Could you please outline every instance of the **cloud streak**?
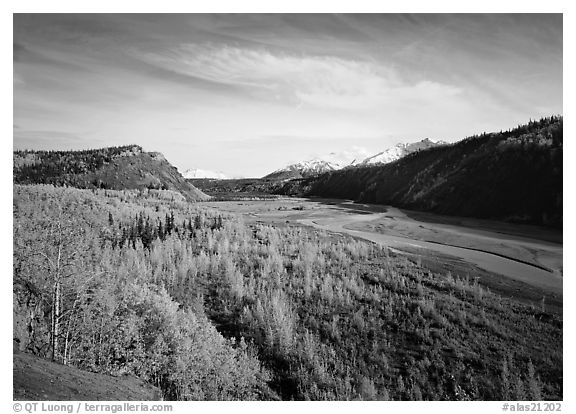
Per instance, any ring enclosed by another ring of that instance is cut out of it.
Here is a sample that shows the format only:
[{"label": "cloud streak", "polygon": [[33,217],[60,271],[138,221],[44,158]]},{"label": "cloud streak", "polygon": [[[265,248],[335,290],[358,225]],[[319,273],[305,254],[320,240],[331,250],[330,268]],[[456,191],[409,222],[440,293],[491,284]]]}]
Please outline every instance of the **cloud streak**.
[{"label": "cloud streak", "polygon": [[398,73],[391,68],[368,61],[352,60],[331,56],[298,56],[285,53],[275,53],[262,49],[249,49],[223,45],[216,46],[210,45],[184,44],[166,53],[140,53],[139,58],[153,65],[182,74],[229,86],[242,88],[249,94],[263,99],[294,104],[307,104],[322,108],[333,108],[353,110],[372,109],[395,103],[403,104],[418,101],[428,104],[438,100],[451,99],[459,95],[461,91],[458,87],[428,80],[424,80],[412,83],[402,80]]},{"label": "cloud streak", "polygon": [[[15,127],[14,130],[14,136],[15,140],[14,145],[14,149],[44,149],[48,150],[69,149],[80,149],[84,147],[85,143],[85,139],[77,134],[64,131],[42,130],[21,130]],[[93,147],[98,145],[99,140],[93,140]]]}]

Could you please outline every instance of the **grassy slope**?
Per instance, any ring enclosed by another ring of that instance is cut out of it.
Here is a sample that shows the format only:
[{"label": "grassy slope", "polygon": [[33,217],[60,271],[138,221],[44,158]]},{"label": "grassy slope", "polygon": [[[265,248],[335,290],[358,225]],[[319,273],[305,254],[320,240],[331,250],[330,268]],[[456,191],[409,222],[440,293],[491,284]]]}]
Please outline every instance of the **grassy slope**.
[{"label": "grassy slope", "polygon": [[161,395],[158,389],[140,379],[133,377],[116,377],[88,372],[59,364],[25,353],[14,353],[13,358],[13,368],[14,400],[38,400],[61,401],[65,400],[102,401],[110,400],[117,401],[137,401],[160,400]]}]

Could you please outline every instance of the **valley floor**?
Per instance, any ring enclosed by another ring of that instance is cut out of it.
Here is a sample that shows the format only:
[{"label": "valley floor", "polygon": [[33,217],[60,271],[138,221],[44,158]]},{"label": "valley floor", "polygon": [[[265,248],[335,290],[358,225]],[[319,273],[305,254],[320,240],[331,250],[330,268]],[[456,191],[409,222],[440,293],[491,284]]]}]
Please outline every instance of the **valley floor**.
[{"label": "valley floor", "polygon": [[307,199],[295,198],[263,201],[233,201],[208,203],[212,207],[233,213],[241,213],[247,222],[259,222],[280,225],[304,225],[327,231],[344,234],[363,239],[401,251],[419,261],[442,263],[444,268],[465,277],[480,278],[489,287],[503,293],[533,302],[538,302],[543,299],[551,306],[561,312],[563,279],[562,266],[562,232],[536,226],[521,225],[476,219],[441,216],[429,213],[407,211],[388,206],[357,204],[348,201],[325,199]]}]

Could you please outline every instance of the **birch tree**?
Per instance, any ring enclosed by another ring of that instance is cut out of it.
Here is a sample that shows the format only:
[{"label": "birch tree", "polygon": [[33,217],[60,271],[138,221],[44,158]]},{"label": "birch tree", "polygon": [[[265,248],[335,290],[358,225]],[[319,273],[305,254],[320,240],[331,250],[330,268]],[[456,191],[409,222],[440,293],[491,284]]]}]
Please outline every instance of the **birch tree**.
[{"label": "birch tree", "polygon": [[61,210],[55,218],[45,217],[32,221],[19,223],[18,231],[15,230],[15,253],[25,256],[28,267],[26,276],[34,285],[39,286],[45,299],[50,307],[50,339],[49,348],[50,358],[54,361],[61,361],[60,343],[64,318],[70,315],[72,309],[66,309],[65,294],[74,292],[65,292],[66,288],[70,287],[73,277],[79,274],[79,266],[82,248],[85,247],[85,229]]}]

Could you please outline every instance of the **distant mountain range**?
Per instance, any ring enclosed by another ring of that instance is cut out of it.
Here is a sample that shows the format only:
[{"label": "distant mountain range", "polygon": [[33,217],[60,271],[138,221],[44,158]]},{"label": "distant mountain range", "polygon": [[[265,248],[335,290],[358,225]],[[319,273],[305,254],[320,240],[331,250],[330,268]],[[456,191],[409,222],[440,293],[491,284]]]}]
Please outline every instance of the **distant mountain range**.
[{"label": "distant mountain range", "polygon": [[400,143],[391,148],[366,158],[367,153],[356,150],[356,152],[343,152],[337,153],[333,152],[325,156],[319,157],[289,165],[263,177],[268,180],[285,180],[302,178],[306,178],[333,171],[362,166],[381,164],[386,164],[397,160],[411,153],[447,144],[446,142],[442,141],[435,142],[427,139],[421,141],[412,143]]},{"label": "distant mountain range", "polygon": [[227,179],[231,178],[221,172],[217,172],[209,170],[199,169],[195,168],[193,169],[189,169],[183,172],[182,175],[185,179],[204,179],[202,178],[211,179]]},{"label": "distant mountain range", "polygon": [[372,156],[361,157],[361,152],[337,153],[293,164],[269,174],[261,180],[234,180],[222,187],[224,174],[197,169],[187,171],[184,178],[159,152],[145,152],[137,145],[80,151],[14,151],[13,181],[17,184],[47,184],[84,188],[133,189],[160,189],[180,192],[189,201],[205,200],[210,197],[194,186],[196,182],[211,193],[226,194],[237,191],[257,194],[266,193],[351,199],[361,202],[392,205],[403,208],[451,215],[466,216],[562,227],[563,219],[563,116],[553,116],[519,126],[510,130],[472,136],[452,144],[426,139],[414,143],[400,144]]},{"label": "distant mountain range", "polygon": [[205,200],[211,198],[185,180],[175,167],[170,164],[160,152],[145,152],[140,146],[134,145],[79,151],[13,151],[13,183],[18,184],[51,184],[57,186],[68,186],[80,188],[99,188],[119,190],[130,189],[148,189],[171,190],[181,193],[187,200],[194,201]]},{"label": "distant mountain range", "polygon": [[310,160],[292,164],[266,175],[263,179],[272,180],[286,180],[298,178],[304,178],[313,176],[327,172],[338,170],[342,166],[331,162],[316,158]]},{"label": "distant mountain range", "polygon": [[[529,122],[511,130],[473,136],[449,145],[436,145],[403,155],[401,151],[384,156],[380,154],[355,167],[326,172],[322,174],[286,182],[277,193],[284,194],[351,199],[360,202],[393,205],[397,207],[443,214],[484,218],[561,227],[563,220],[562,202],[563,198],[563,119],[560,115]],[[388,161],[398,155],[402,156],[393,162]],[[374,159],[387,161],[374,164]],[[427,140],[419,142],[424,146],[428,145]]]}]

